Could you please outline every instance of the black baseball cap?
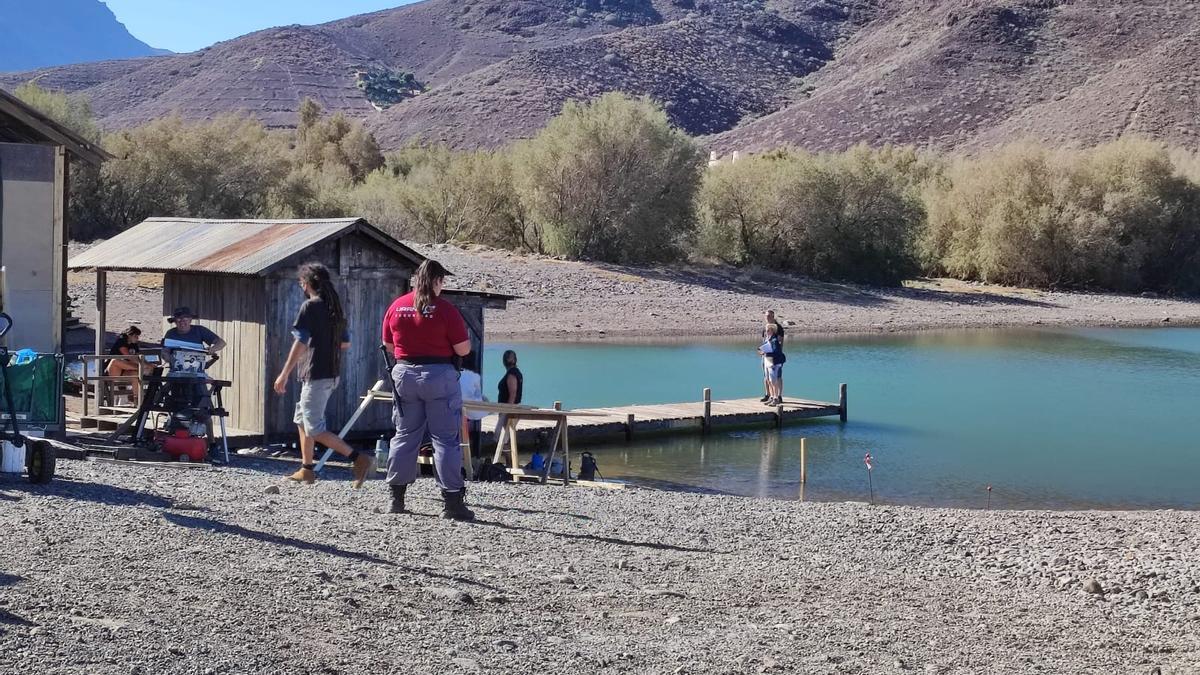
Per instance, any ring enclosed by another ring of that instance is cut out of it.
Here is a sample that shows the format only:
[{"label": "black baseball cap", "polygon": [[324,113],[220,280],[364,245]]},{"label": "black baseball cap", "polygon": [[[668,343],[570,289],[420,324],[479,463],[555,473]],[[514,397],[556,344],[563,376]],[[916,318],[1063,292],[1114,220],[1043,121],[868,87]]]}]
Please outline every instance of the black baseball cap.
[{"label": "black baseball cap", "polygon": [[175,308],[171,316],[166,320],[170,323],[175,323],[177,319],[185,317],[194,319],[199,317],[197,314],[193,313],[189,307],[184,306]]}]

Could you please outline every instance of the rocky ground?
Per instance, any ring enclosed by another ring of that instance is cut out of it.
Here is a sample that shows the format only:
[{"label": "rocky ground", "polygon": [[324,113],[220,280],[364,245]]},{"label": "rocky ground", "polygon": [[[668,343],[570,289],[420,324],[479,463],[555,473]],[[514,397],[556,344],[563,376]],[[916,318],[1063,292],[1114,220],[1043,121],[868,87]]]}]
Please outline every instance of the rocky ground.
[{"label": "rocky ground", "polygon": [[260,673],[1170,673],[1200,673],[1200,565],[1195,556],[1200,514],[1183,512],[997,512],[765,501],[718,495],[484,484],[471,489],[480,523],[462,524],[439,520],[434,485],[424,478],[413,489],[410,515],[386,515],[383,483],[353,492],[344,474],[310,487],[284,484],[284,464],[242,459],[231,469],[152,468],[99,462],[64,462],[53,484],[37,487],[0,475],[4,552],[0,559],[0,672],[77,674]]},{"label": "rocky ground", "polygon": [[[442,262],[455,274],[451,286],[520,296],[505,311],[488,311],[487,332],[492,339],[548,340],[570,338],[625,337],[681,338],[756,334],[764,308],[775,308],[782,319],[792,322],[789,335],[1027,326],[1146,326],[1200,324],[1200,301],[1108,294],[1054,292],[976,284],[947,279],[918,280],[894,289],[821,282],[767,271],[698,265],[639,267],[568,261],[486,248],[412,244],[424,254]],[[145,340],[158,340],[162,332],[161,276],[146,274],[109,274],[108,330],[115,333],[132,322],[142,326]],[[73,272],[69,280],[77,314],[86,324],[95,321],[93,275]],[[72,243],[72,254],[87,246]]]}]

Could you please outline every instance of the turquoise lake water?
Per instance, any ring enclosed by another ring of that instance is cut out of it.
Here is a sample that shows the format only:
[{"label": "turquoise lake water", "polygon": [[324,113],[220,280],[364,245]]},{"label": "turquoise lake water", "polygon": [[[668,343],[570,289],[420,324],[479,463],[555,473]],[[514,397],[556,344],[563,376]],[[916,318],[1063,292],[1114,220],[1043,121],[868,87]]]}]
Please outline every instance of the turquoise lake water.
[{"label": "turquoise lake water", "polygon": [[[885,503],[986,507],[990,483],[992,508],[1200,508],[1200,328],[972,331],[788,340],[784,395],[835,401],[839,381],[849,384],[849,421],[814,420],[788,426],[780,433],[767,429],[634,440],[633,444],[587,445],[577,441],[572,450],[593,450],[605,477],[752,496],[799,499],[799,438],[808,438],[808,473],[805,500],[867,500],[869,490],[863,455],[873,454],[875,499]],[[742,341],[659,343],[492,343],[485,354],[485,392],[494,400],[502,350],[516,349],[525,378],[526,403],[547,404],[561,399],[567,408],[700,400],[703,387],[713,387],[714,399],[761,396],[761,376],[753,338]]]}]

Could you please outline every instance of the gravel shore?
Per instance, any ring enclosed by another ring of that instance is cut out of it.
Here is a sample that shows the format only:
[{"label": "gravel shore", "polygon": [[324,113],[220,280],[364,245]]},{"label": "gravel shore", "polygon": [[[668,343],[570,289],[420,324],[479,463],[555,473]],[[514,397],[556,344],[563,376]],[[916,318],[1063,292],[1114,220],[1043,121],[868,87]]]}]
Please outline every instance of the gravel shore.
[{"label": "gravel shore", "polygon": [[[915,280],[902,288],[885,288],[821,282],[767,271],[698,265],[639,267],[568,261],[478,247],[409,244],[424,254],[444,263],[455,274],[450,286],[521,296],[504,311],[488,311],[487,328],[489,339],[550,340],[624,337],[672,339],[756,334],[764,308],[775,308],[781,319],[792,322],[789,334],[877,333],[943,329],[1036,326],[1133,326],[1200,325],[1200,301],[1108,294],[1053,292],[977,284],[948,279]],[[161,278],[155,274],[109,274],[109,331],[116,333],[132,322],[141,324],[146,340],[159,340],[162,330]],[[77,314],[87,325],[95,321],[93,274],[71,273],[70,292],[77,301]],[[74,243],[72,255],[86,249],[87,245]]]},{"label": "gravel shore", "polygon": [[669,492],[481,484],[468,497],[482,522],[462,525],[439,519],[435,486],[425,478],[412,489],[411,515],[387,515],[381,481],[354,492],[343,474],[309,487],[286,484],[280,463],[240,459],[235,468],[157,468],[98,462],[62,462],[58,479],[48,486],[30,486],[10,475],[0,475],[0,521],[4,530],[0,572],[0,672],[111,675],[190,673],[1193,673],[1200,663],[1200,514],[1185,512],[1000,512],[786,502]]}]

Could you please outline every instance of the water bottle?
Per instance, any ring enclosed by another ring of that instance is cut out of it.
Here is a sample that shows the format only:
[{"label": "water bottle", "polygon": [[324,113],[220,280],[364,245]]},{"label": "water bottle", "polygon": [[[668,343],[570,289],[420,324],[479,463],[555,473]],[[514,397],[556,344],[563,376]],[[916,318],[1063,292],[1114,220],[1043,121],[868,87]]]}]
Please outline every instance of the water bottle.
[{"label": "water bottle", "polygon": [[377,441],[375,448],[376,459],[378,468],[386,468],[387,458],[389,450],[388,440],[386,438],[380,437]]}]

